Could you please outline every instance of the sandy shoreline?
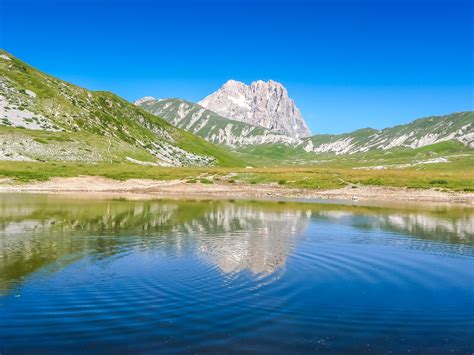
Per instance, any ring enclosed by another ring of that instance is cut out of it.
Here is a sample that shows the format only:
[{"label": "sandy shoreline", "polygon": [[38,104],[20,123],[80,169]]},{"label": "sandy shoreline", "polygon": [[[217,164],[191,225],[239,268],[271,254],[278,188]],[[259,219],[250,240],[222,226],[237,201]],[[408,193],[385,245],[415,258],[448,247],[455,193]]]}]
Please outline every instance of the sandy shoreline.
[{"label": "sandy shoreline", "polygon": [[0,180],[0,193],[75,193],[100,194],[109,193],[124,194],[133,198],[202,198],[225,199],[285,199],[314,200],[326,200],[398,202],[426,202],[474,205],[474,194],[466,192],[444,192],[431,189],[413,189],[369,186],[362,186],[355,188],[350,187],[328,190],[312,190],[283,187],[276,184],[255,185],[247,184],[233,184],[226,182],[217,182],[213,184],[189,183],[179,180],[164,181],[141,179],[133,179],[121,181],[101,177],[86,176],[82,177],[62,178],[53,178],[47,181],[23,183],[17,183],[8,179]]}]

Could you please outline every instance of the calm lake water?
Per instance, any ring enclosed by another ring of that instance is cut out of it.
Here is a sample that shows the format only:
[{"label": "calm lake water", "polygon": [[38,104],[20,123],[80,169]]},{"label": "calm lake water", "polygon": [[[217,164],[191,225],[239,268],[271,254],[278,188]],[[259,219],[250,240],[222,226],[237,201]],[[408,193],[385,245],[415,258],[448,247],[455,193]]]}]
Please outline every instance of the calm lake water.
[{"label": "calm lake water", "polygon": [[144,201],[98,200],[60,196],[0,195],[0,353],[4,355],[23,353],[144,353],[175,352],[198,353],[233,352],[407,353],[472,354],[474,350],[474,212],[472,208],[392,209],[317,204],[229,201]]}]

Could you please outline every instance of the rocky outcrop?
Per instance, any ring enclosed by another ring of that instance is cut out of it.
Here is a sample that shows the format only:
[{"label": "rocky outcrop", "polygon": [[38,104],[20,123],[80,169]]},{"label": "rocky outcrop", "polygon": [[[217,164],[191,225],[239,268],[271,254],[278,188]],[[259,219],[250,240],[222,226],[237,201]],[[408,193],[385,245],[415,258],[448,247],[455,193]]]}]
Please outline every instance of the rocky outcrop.
[{"label": "rocky outcrop", "polygon": [[288,93],[283,85],[271,80],[267,82],[259,80],[248,85],[234,80],[229,80],[218,90],[200,101],[199,105],[214,112],[223,117],[256,126],[260,126],[270,130],[296,139],[310,136],[311,133],[300,111],[296,106],[293,100],[289,98]]}]

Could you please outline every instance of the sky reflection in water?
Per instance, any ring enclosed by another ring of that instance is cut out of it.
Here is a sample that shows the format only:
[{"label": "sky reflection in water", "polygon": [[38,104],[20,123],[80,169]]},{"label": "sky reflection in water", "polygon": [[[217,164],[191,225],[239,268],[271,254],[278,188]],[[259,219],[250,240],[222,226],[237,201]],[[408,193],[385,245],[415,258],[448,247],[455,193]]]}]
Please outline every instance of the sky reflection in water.
[{"label": "sky reflection in water", "polygon": [[137,201],[77,199],[57,196],[3,195],[0,199],[1,228],[0,235],[0,352],[64,352],[165,351],[204,352],[241,351],[262,352],[320,351],[338,353],[344,351],[472,353],[474,320],[474,213],[468,208],[417,210],[281,203],[206,201]]}]

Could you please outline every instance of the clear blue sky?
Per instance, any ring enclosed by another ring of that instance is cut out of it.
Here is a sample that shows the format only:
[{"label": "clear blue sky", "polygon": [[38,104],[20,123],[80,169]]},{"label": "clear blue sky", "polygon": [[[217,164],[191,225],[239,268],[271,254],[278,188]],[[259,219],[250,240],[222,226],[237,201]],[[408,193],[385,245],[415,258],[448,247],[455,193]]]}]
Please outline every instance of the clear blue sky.
[{"label": "clear blue sky", "polygon": [[129,100],[149,95],[157,97],[179,97],[197,102],[230,78],[247,82],[272,79],[283,83],[300,108],[314,133],[340,133],[368,126],[379,128],[409,121],[419,117],[473,109],[473,0],[467,0],[324,0],[305,1],[235,0],[222,1],[64,0],[0,0],[0,46],[36,67],[60,78],[94,90],[109,90]]}]

